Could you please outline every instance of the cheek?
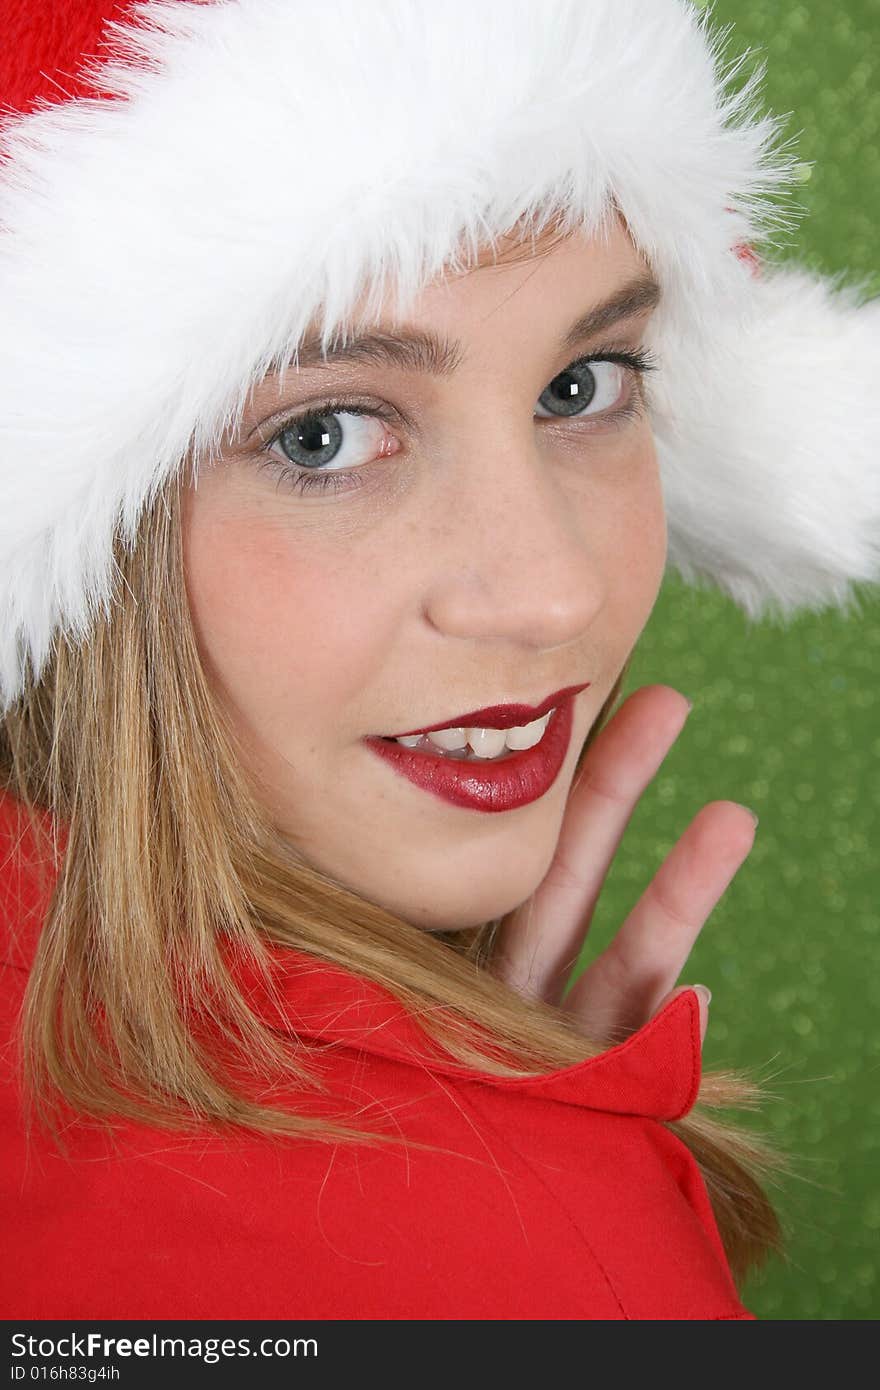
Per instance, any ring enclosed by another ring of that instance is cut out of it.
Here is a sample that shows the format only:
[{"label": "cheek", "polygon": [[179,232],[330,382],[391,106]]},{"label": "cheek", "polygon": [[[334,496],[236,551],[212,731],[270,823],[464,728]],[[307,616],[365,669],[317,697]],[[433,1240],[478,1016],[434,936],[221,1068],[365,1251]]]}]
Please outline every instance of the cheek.
[{"label": "cheek", "polygon": [[202,662],[238,713],[267,737],[282,729],[289,738],[292,715],[301,727],[325,720],[363,684],[378,634],[365,609],[369,588],[364,582],[364,566],[353,557],[330,556],[319,547],[270,519],[242,516],[224,517],[207,508],[192,514],[185,542],[186,587]]},{"label": "cheek", "polygon": [[653,436],[645,429],[643,436],[619,461],[619,466],[603,478],[595,493],[579,498],[583,528],[608,583],[608,602],[624,632],[632,636],[639,631],[656,599],[664,575],[667,556],[667,530],[664,502]]},{"label": "cheek", "polygon": [[625,509],[616,516],[615,541],[620,551],[626,554],[633,585],[655,597],[664,573],[667,555],[667,533],[664,501],[656,457],[652,443],[643,453],[637,475],[637,484],[628,497]]}]

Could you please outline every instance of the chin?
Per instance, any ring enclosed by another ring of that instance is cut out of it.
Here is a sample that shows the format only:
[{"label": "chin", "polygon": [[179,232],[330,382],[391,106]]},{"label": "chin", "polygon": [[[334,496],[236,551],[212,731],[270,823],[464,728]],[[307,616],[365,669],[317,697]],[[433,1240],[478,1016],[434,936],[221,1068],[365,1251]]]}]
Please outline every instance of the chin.
[{"label": "chin", "polygon": [[548,847],[531,845],[531,853],[521,850],[484,858],[481,864],[466,871],[448,871],[440,877],[426,874],[417,892],[409,895],[409,900],[384,904],[413,925],[428,931],[445,931],[470,929],[505,915],[521,905],[535,892],[549,869],[556,843],[554,837]]}]

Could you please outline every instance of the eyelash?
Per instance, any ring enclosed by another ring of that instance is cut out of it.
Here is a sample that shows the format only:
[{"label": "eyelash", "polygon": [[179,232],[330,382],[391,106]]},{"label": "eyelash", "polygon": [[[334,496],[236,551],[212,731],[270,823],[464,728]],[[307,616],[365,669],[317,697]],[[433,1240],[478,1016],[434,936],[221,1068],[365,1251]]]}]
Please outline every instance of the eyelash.
[{"label": "eyelash", "polygon": [[[353,474],[362,471],[362,467],[352,469],[298,470],[294,464],[286,463],[268,453],[284,432],[296,424],[302,424],[335,413],[372,417],[395,424],[399,417],[390,408],[337,399],[329,399],[292,415],[281,422],[261,451],[268,456],[263,466],[278,469],[280,481],[287,483],[294,492],[301,494],[314,490],[348,491],[361,484],[351,481]],[[574,359],[562,372],[598,361],[611,361],[627,366],[636,382],[626,405],[603,418],[619,429],[628,421],[642,416],[645,403],[642,382],[645,374],[657,368],[658,364],[653,354],[641,346],[633,352],[605,349]],[[567,417],[573,420],[603,417]],[[565,422],[566,417],[559,417],[560,422]]]}]

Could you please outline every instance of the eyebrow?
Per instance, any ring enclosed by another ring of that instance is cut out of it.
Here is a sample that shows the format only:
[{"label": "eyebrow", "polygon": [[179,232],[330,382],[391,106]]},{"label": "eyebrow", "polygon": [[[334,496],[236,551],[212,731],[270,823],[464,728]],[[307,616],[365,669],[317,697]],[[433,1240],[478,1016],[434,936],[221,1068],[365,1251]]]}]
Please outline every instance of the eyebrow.
[{"label": "eyebrow", "polygon": [[[364,362],[447,378],[455,372],[464,357],[462,343],[425,330],[405,329],[397,334],[372,331],[328,350],[326,355],[322,352],[319,338],[307,337],[302,342],[292,364],[297,369],[332,365],[337,363]],[[661,297],[661,287],[651,274],[645,274],[623,284],[607,299],[589,309],[575,321],[559,342],[558,351],[569,350],[585,339],[596,337],[622,320],[656,307]]]}]

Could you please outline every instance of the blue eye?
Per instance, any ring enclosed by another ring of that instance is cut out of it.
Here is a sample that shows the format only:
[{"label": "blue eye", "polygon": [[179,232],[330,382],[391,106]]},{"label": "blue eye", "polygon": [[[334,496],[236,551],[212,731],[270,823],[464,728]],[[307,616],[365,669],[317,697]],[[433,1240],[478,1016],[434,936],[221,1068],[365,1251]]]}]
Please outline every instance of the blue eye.
[{"label": "blue eye", "polygon": [[539,404],[548,414],[563,418],[584,414],[589,406],[595,405],[594,414],[613,408],[620,398],[627,376],[624,366],[616,361],[584,361],[572,364],[554,379],[539,398]]},{"label": "blue eye", "polygon": [[367,408],[349,403],[331,401],[286,422],[274,440],[284,452],[285,459],[299,468],[310,470],[333,468],[339,470],[358,465],[358,455],[366,463],[379,454],[384,456],[393,451],[388,448],[388,430],[380,423],[381,411],[375,407]]},{"label": "blue eye", "polygon": [[[389,457],[401,447],[386,425],[399,417],[387,407],[331,399],[287,419],[264,447],[270,461],[279,466],[281,479],[301,494],[312,489],[350,490],[361,484],[354,475],[378,457]],[[631,353],[603,349],[573,362],[552,380],[538,399],[537,419],[559,421],[596,418],[610,424],[620,424],[643,413],[644,400],[640,386],[640,377],[657,366],[650,354],[642,349]],[[272,452],[277,447],[283,451],[283,458]],[[623,405],[615,410],[623,392]]]}]

